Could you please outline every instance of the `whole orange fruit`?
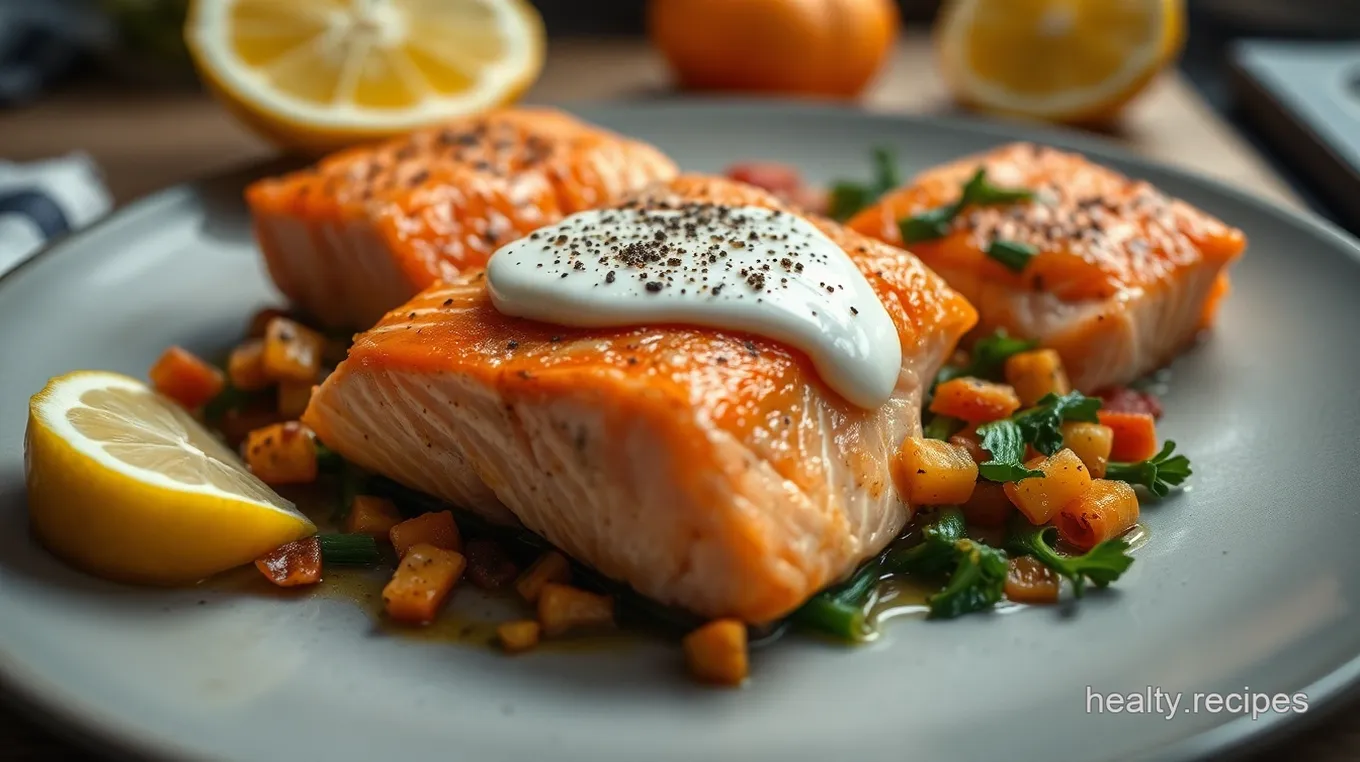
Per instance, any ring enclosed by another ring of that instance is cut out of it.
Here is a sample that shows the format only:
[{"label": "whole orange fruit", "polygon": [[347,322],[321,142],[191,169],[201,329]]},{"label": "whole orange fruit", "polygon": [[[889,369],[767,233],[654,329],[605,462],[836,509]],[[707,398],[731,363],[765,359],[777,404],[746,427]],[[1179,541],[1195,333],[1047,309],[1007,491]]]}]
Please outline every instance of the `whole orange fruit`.
[{"label": "whole orange fruit", "polygon": [[884,64],[896,38],[900,19],[894,0],[650,0],[648,17],[649,35],[667,59],[683,88],[774,93],[846,98],[858,95]]}]

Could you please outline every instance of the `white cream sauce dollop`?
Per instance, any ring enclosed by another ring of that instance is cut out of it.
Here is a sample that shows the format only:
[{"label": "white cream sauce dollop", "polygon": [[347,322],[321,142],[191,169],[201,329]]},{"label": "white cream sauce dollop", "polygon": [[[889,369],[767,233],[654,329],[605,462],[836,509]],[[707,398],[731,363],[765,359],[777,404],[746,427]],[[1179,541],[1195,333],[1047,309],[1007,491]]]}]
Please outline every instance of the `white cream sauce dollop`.
[{"label": "white cream sauce dollop", "polygon": [[684,324],[752,333],[778,341],[805,353],[827,385],[853,404],[870,409],[886,403],[896,385],[901,367],[901,346],[895,326],[870,285],[845,251],[809,222],[793,214],[761,208],[692,204],[670,209],[610,209],[581,212],[500,248],[490,259],[486,273],[492,303],[503,314],[546,322],[581,327],[615,327],[654,324]]}]

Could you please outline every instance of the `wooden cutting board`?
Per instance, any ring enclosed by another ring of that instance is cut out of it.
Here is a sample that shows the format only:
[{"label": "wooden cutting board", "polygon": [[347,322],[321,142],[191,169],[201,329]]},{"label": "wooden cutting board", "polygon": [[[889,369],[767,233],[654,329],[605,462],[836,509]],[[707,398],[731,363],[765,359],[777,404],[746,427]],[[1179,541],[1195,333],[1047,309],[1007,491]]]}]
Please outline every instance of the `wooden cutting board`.
[{"label": "wooden cutting board", "polygon": [[[102,168],[116,200],[121,204],[160,188],[270,155],[271,149],[238,126],[204,95],[152,93],[118,89],[103,82],[74,86],[26,109],[0,113],[0,159],[31,160],[81,150],[91,154]],[[1132,107],[1120,129],[1109,136],[1141,155],[1226,181],[1282,204],[1300,208],[1301,203],[1234,131],[1216,117],[1176,73],[1168,73]],[[643,42],[632,40],[553,40],[544,76],[528,95],[529,100],[560,102],[643,97],[671,97],[663,63]],[[951,109],[945,88],[935,71],[925,36],[908,36],[864,102],[870,110],[939,114]],[[1342,707],[1328,725],[1292,739],[1256,758],[1321,762],[1339,762],[1360,757],[1360,707]],[[61,734],[48,734],[8,710],[0,710],[0,746],[4,759],[31,762],[55,758],[89,760],[96,758],[75,752]]]}]

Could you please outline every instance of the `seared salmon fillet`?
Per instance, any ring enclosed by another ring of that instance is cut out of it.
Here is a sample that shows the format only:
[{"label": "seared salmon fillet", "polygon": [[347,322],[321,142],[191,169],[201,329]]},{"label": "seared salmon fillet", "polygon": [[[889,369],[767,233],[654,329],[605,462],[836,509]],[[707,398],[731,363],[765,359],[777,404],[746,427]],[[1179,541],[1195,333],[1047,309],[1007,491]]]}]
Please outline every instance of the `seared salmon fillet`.
[{"label": "seared salmon fillet", "polygon": [[[967,298],[980,312],[979,334],[1005,328],[1010,334],[1036,339],[1059,352],[1076,388],[1088,392],[1130,381],[1167,363],[1212,322],[1218,305],[1228,289],[1227,267],[1246,247],[1243,233],[1144,182],[1132,180],[1077,155],[1028,144],[1014,144],[927,171],[851,219],[848,226],[871,237],[907,248]],[[963,186],[981,166],[989,182],[1001,188],[1022,188],[1036,192],[1034,201],[967,208],[956,217],[947,234],[937,239],[904,243],[898,221],[958,201]],[[986,253],[994,239],[1029,245],[1037,253],[1016,271]]]},{"label": "seared salmon fillet", "polygon": [[[891,482],[889,460],[905,436],[919,433],[921,393],[977,317],[972,307],[914,257],[820,219],[807,219],[848,254],[889,313],[903,348],[900,376],[888,402],[874,409],[853,406],[825,385],[806,356],[760,336],[674,324],[617,328],[573,328],[506,316],[494,308],[482,273],[435,286],[384,317],[375,327],[357,337],[348,357],[314,394],[304,420],[328,446],[356,464],[495,520],[521,523],[581,561],[655,599],[711,617],[730,616],[761,623],[787,614],[819,589],[841,578],[895,537],[913,513]],[[627,203],[647,210],[711,205],[789,210],[763,190],[716,178],[684,176],[644,192]]]},{"label": "seared salmon fillet", "polygon": [[259,244],[273,282],[297,306],[328,326],[364,328],[435,281],[451,279],[470,268],[479,268],[500,245],[568,214],[609,203],[654,181],[669,179],[677,174],[673,163],[656,149],[583,123],[554,109],[522,108],[497,111],[427,129],[375,146],[351,149],[329,157],[308,169],[254,183],[245,191]]}]

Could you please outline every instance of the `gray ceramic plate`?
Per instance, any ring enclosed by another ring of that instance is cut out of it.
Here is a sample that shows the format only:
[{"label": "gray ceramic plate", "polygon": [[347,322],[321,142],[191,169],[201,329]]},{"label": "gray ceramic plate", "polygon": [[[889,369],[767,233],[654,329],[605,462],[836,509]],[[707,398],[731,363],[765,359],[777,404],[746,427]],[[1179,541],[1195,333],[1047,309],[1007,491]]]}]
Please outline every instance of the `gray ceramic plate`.
[{"label": "gray ceramic plate", "polygon": [[[250,310],[276,299],[257,261],[240,195],[252,172],[165,191],[50,250],[0,281],[0,669],[18,698],[109,747],[159,758],[369,760],[400,754],[411,759],[770,760],[1033,759],[1037,760],[1182,759],[1225,748],[1301,718],[1295,712],[1250,717],[1229,710],[1188,712],[1194,693],[1307,694],[1313,711],[1360,673],[1360,509],[1354,433],[1360,430],[1360,246],[1324,224],[1268,205],[1244,193],[1130,158],[1104,145],[1056,133],[788,106],[676,104],[585,109],[582,115],[657,144],[690,170],[719,170],[730,160],[764,158],[795,161],[817,180],[864,174],[869,146],[893,145],[911,171],[1019,137],[1086,151],[1246,229],[1252,241],[1215,335],[1174,367],[1163,430],[1195,458],[1194,488],[1144,512],[1152,537],[1117,590],[1069,608],[1022,610],[943,623],[898,618],[873,645],[849,650],[793,637],[754,656],[754,678],[744,690],[724,692],[695,688],[682,676],[678,650],[645,642],[614,651],[546,652],[510,659],[482,649],[390,636],[375,630],[370,613],[339,597],[276,600],[211,589],[170,592],[107,585],[64,568],[31,543],[25,527],[22,460],[25,401],[49,376],[78,368],[105,368],[139,375],[170,342],[212,352],[229,346]],[[1088,692],[1142,692],[1151,688],[1186,693],[1178,715],[1088,713]]]}]

